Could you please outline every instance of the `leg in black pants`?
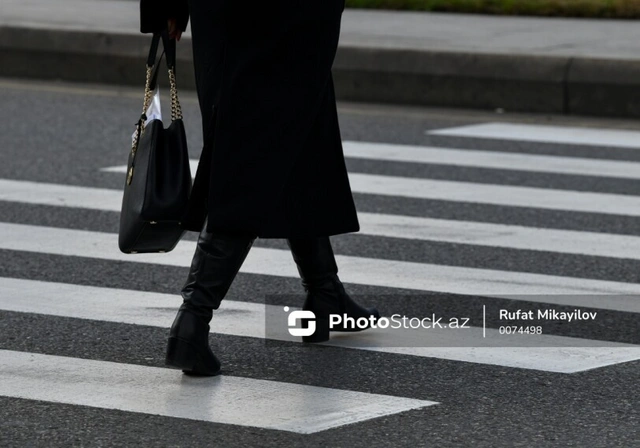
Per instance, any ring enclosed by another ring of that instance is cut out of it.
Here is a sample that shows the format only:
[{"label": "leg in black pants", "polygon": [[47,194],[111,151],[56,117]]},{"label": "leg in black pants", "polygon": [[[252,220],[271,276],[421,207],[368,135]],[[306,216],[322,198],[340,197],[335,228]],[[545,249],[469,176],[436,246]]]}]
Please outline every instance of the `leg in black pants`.
[{"label": "leg in black pants", "polygon": [[182,290],[183,303],[175,319],[170,332],[166,360],[167,365],[181,369],[186,373],[198,375],[215,375],[220,369],[220,363],[211,350],[208,342],[209,332],[209,324],[214,309],[218,309],[247,255],[254,241],[255,237],[208,233],[205,228],[200,234],[187,281]]},{"label": "leg in black pants", "polygon": [[[329,340],[329,314],[345,315],[354,319],[365,318],[370,322],[379,319],[379,312],[374,308],[365,308],[357,304],[346,292],[342,283],[337,275],[338,269],[329,237],[319,237],[315,238],[292,238],[287,240],[302,280],[302,284],[307,294],[303,309],[312,311],[316,316],[316,330],[313,335],[303,337],[304,342],[323,342]],[[342,325],[332,327],[331,331],[359,331],[364,328],[348,328]]]},{"label": "leg in black pants", "polygon": [[[183,302],[170,331],[166,360],[167,365],[181,369],[187,374],[202,375],[216,375],[220,369],[220,362],[210,349],[208,338],[213,310],[218,309],[254,242],[255,237],[210,233],[203,229],[200,235],[187,281],[182,291]],[[329,339],[328,314],[345,314],[353,318],[379,316],[377,310],[362,308],[347,295],[337,275],[338,270],[329,237],[311,238],[288,239],[288,243],[299,271],[307,295],[303,309],[312,311],[316,314],[317,324],[315,334],[304,338],[305,342],[322,342]],[[340,326],[333,331],[350,331]]]}]

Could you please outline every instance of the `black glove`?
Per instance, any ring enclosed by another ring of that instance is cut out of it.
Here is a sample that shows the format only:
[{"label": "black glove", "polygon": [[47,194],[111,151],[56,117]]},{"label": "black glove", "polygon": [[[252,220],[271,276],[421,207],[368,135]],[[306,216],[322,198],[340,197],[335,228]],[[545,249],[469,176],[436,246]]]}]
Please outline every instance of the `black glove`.
[{"label": "black glove", "polygon": [[167,28],[167,21],[170,19],[176,19],[178,30],[185,31],[189,18],[188,0],[140,0],[140,29],[141,33],[156,33],[161,32]]}]

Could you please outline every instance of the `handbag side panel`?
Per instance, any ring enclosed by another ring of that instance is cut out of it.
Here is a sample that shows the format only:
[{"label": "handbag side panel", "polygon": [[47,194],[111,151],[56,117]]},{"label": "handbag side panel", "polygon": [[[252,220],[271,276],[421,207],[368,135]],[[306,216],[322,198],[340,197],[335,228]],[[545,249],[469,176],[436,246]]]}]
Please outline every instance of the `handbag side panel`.
[{"label": "handbag side panel", "polygon": [[152,148],[156,145],[162,131],[162,123],[158,120],[154,120],[147,125],[140,138],[135,154],[130,153],[125,181],[123,198],[120,217],[119,236],[119,247],[122,252],[128,253],[137,252],[136,245],[145,226],[145,222],[143,218],[147,185],[147,179],[150,163]]}]

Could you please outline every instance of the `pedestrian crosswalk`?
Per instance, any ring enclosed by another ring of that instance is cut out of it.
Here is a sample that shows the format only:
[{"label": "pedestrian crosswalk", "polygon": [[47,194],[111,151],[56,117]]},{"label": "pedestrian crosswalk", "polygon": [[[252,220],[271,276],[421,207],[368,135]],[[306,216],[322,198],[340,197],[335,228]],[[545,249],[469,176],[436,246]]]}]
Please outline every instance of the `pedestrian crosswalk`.
[{"label": "pedestrian crosswalk", "polygon": [[[350,256],[337,255],[336,259],[341,268],[341,278],[348,283],[415,290],[460,294],[518,298],[527,295],[526,300],[572,306],[590,306],[621,311],[631,311],[637,309],[637,300],[628,296],[637,292],[637,285],[631,283],[494,270]],[[0,232],[6,236],[0,243],[0,249],[68,256],[83,257],[89,254],[96,259],[171,266],[189,266],[195,247],[194,242],[183,242],[169,254],[138,254],[134,257],[120,252],[117,248],[117,235],[108,233],[65,229],[19,224],[0,223]],[[280,277],[297,278],[298,274],[289,252],[285,250],[255,247],[250,252],[239,272]],[[609,303],[603,303],[599,294],[613,294]]]},{"label": "pedestrian crosswalk", "polygon": [[[453,332],[442,334],[411,331],[403,332],[377,329],[364,333],[341,337],[337,334],[327,345],[380,352],[401,354],[426,358],[434,358],[561,373],[574,373],[636,359],[639,355],[637,348],[626,344],[607,344],[603,347],[598,341],[549,335],[544,336],[546,347],[518,347],[526,336],[506,342],[502,347],[480,346],[481,328],[473,328],[467,333]],[[180,301],[175,295],[27,280],[2,278],[0,286],[0,309],[9,311],[86,319],[165,328],[170,325]],[[265,331],[266,313],[273,315],[281,312],[280,307],[258,303],[227,300],[224,305],[214,316],[212,326],[217,334],[256,338],[264,338],[267,333],[271,339],[288,341],[292,339],[283,327],[279,333],[273,330]],[[384,345],[370,345],[371,339],[384,341]],[[426,337],[430,339],[427,347],[424,341]],[[19,302],[15,300],[16,295],[22,297]],[[496,333],[495,328],[487,331]]]},{"label": "pedestrian crosswalk", "polygon": [[[421,179],[357,173],[353,173],[349,175],[352,192],[365,194],[422,199],[517,207],[522,207],[577,212],[596,213],[640,217],[640,197],[617,194],[599,193],[503,185],[482,184],[467,182]],[[123,166],[109,167],[110,171],[125,173],[127,167]]]},{"label": "pedestrian crosswalk", "polygon": [[[633,259],[640,259],[640,237],[634,236],[592,232],[563,230],[456,220],[437,219],[408,216],[361,212],[358,215],[361,226],[360,234],[415,240],[436,241],[527,250],[533,250],[584,255]],[[120,210],[121,192],[118,190],[0,179],[0,197],[1,201],[90,209],[116,212]]]},{"label": "pedestrian crosswalk", "polygon": [[485,123],[483,124],[465,126],[428,131],[432,134],[439,135],[509,140],[549,143],[581,145],[639,149],[640,132],[635,131],[594,128],[561,126],[503,123]]},{"label": "pedestrian crosswalk", "polygon": [[[520,170],[530,172],[617,178],[628,179],[640,179],[640,163],[636,162],[624,161],[591,159],[575,157],[551,156],[532,154],[512,153],[501,151],[489,151],[392,144],[366,142],[344,141],[344,155],[349,158],[391,162],[400,162],[416,164],[428,164],[516,171]],[[123,172],[123,166],[103,168],[108,172]],[[197,160],[191,160],[191,167],[193,173],[197,167]]]},{"label": "pedestrian crosswalk", "polygon": [[[0,396],[11,397],[266,429],[308,434],[417,409],[437,408],[443,399],[403,397],[279,380],[228,375],[212,378],[188,378],[160,367],[65,356],[2,349],[0,345]],[[505,298],[523,306],[535,304],[588,308],[625,317],[635,324],[640,313],[640,282],[590,278],[586,266],[593,256],[617,262],[640,260],[640,233],[616,234],[604,229],[600,232],[565,229],[560,225],[538,227],[437,217],[437,209],[427,217],[368,210],[359,214],[363,235],[382,241],[437,242],[455,255],[457,244],[482,252],[501,248],[535,259],[537,253],[576,256],[585,261],[585,275],[580,277],[491,268],[453,263],[397,260],[395,256],[360,256],[356,245],[351,254],[337,254],[341,278],[347,284],[378,288],[481,297],[487,302]],[[492,123],[429,131],[429,136],[456,137],[456,148],[347,141],[344,145],[346,158],[371,161],[383,167],[388,163],[403,163],[414,167],[441,166],[574,176],[606,182],[611,179],[640,180],[640,162],[459,148],[461,140],[467,137],[564,145],[576,144],[620,148],[640,148],[640,133],[628,131]],[[347,350],[367,356],[382,355],[425,362],[440,360],[493,369],[512,369],[553,374],[573,374],[640,360],[640,346],[604,340],[601,335],[581,337],[544,334],[545,346],[527,347],[506,343],[500,347],[482,346],[482,332],[496,333],[498,329],[473,327],[468,333],[433,334],[376,329],[362,334],[336,335],[322,350]],[[598,188],[575,190],[435,179],[350,171],[352,191],[363,195],[468,204],[640,218],[640,195],[601,193]],[[108,279],[101,285],[78,284],[46,279],[0,277],[0,312],[104,322],[122,326],[169,327],[181,298],[176,294],[107,287]],[[183,240],[171,254],[122,254],[117,247],[116,228],[109,233],[3,220],[0,224],[0,252],[85,259],[88,264],[98,260],[115,265],[163,266],[170,270],[189,266],[195,243]],[[0,199],[3,203],[117,213],[120,209],[121,191],[117,189],[0,178]],[[245,341],[271,339],[291,341],[284,328],[281,336],[265,330],[266,315],[281,310],[245,293],[244,300],[226,300],[212,321],[212,332]],[[289,251],[256,244],[242,267],[240,275],[256,275],[296,280],[298,274]],[[101,174],[122,177],[124,165],[100,167]],[[433,337],[429,344],[419,344],[424,337]]]},{"label": "pedestrian crosswalk", "polygon": [[[640,217],[640,197],[616,194],[582,192],[537,188],[422,179],[354,173],[349,175],[352,192],[365,194],[458,202],[579,212],[607,214]],[[116,192],[102,189],[87,189],[75,199],[75,192],[80,192],[83,188],[18,181],[4,181],[2,185],[6,187],[2,194],[3,200],[14,200],[34,204],[66,206],[64,196],[69,196],[69,200],[83,207],[81,200],[85,207],[93,209],[115,209],[119,206]],[[125,165],[118,167],[118,172],[125,172]],[[106,205],[101,202],[94,202],[95,199],[104,200]]]},{"label": "pedestrian crosswalk", "polygon": [[0,350],[4,370],[20,372],[29,371],[31,366],[38,365],[38,375],[3,375],[0,385],[0,395],[6,396],[144,413],[211,422],[247,426],[308,434],[385,415],[434,405],[434,402],[303,385],[230,376],[200,379],[186,377],[180,382],[175,381],[176,372],[161,368]]}]

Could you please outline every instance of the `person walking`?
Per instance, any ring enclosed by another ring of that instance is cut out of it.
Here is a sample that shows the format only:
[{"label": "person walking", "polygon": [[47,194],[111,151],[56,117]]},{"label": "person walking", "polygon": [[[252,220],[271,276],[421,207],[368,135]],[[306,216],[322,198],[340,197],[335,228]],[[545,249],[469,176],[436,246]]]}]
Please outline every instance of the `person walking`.
[{"label": "person walking", "polygon": [[352,317],[379,318],[377,309],[361,307],[347,294],[340,280],[329,236],[359,231],[359,224],[344,161],[331,69],[337,48],[345,0],[279,0],[271,3],[257,0],[140,0],[141,33],[154,33],[168,30],[170,37],[179,40],[190,19],[191,25],[195,78],[203,125],[204,145],[183,224],[185,229],[200,232],[189,274],[182,291],[183,302],[170,330],[165,364],[189,374],[216,375],[221,365],[208,344],[209,322],[231,285],[256,238],[286,238],[307,295],[302,308],[316,314],[316,333],[303,339],[307,342],[322,342],[329,339],[328,314],[346,314]]}]

